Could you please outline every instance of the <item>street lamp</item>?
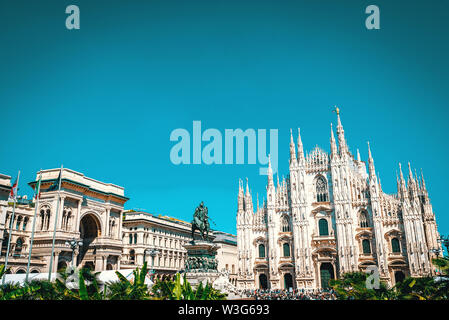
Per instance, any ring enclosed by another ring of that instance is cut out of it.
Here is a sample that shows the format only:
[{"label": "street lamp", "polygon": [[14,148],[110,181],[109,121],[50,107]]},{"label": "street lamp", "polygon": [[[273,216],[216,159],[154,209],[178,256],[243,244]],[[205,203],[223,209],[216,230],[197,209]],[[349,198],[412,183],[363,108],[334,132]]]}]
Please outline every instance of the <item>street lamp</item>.
[{"label": "street lamp", "polygon": [[[144,252],[144,262],[145,260],[145,255],[148,251],[148,253],[152,258],[151,270],[150,272],[152,276],[153,277],[154,277],[155,270],[154,269],[154,260],[155,256],[160,252],[156,249],[152,248],[150,249],[146,249]],[[151,279],[153,282],[153,278]]]},{"label": "street lamp", "polygon": [[72,267],[75,268],[75,252],[78,246],[82,246],[83,244],[83,242],[75,239],[76,238],[72,238],[70,241],[66,241],[65,244],[70,246],[72,250]]}]

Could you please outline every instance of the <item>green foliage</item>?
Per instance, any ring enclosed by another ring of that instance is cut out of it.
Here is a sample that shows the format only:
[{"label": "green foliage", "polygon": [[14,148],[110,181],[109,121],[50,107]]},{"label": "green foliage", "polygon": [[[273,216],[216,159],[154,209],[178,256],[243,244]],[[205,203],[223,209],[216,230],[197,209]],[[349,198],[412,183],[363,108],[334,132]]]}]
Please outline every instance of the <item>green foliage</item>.
[{"label": "green foliage", "polygon": [[337,280],[330,280],[330,285],[337,294],[338,299],[343,300],[353,299],[358,300],[383,300],[394,299],[394,293],[389,290],[384,282],[380,282],[379,289],[368,289],[366,283],[368,275],[367,273],[359,272],[345,273],[342,278]]},{"label": "green foliage", "polygon": [[[379,289],[367,289],[366,284],[366,279],[369,274],[359,272],[344,274],[342,278],[338,280],[331,280],[330,284],[337,294],[338,299],[345,300],[349,299],[364,300],[436,300],[449,299],[449,280],[446,278],[440,278],[426,277],[418,278],[408,277],[389,289],[385,283],[380,282]],[[440,262],[442,266],[446,262]]]},{"label": "green foliage", "polygon": [[133,271],[134,281],[130,281],[124,276],[120,272],[116,271],[119,281],[115,282],[108,283],[108,289],[106,295],[106,297],[112,300],[146,300],[151,298],[149,293],[148,287],[145,283],[145,279],[148,272],[146,261],[141,269],[137,268]]},{"label": "green foliage", "polygon": [[218,290],[214,289],[210,283],[207,283],[204,287],[201,282],[196,289],[196,290],[192,288],[190,284],[184,274],[183,282],[181,285],[181,275],[177,273],[174,281],[168,280],[161,281],[159,280],[153,285],[152,290],[156,298],[167,300],[222,300],[226,299],[226,295],[222,293]]},{"label": "green foliage", "polygon": [[[164,281],[157,281],[150,291],[145,282],[146,276],[148,273],[147,265],[145,262],[141,269],[137,268],[133,271],[134,279],[130,281],[118,271],[116,273],[120,280],[106,284],[101,291],[97,279],[98,273],[93,273],[88,269],[80,269],[78,272],[78,279],[77,283],[69,282],[69,277],[74,276],[69,274],[64,269],[59,273],[59,277],[53,282],[45,280],[33,280],[23,285],[15,284],[9,282],[0,287],[0,300],[139,300],[156,299],[179,300],[221,300],[226,298],[226,295],[215,289],[208,282],[204,287],[201,283],[195,291],[185,277],[181,284],[181,277],[179,273],[175,275],[175,281],[166,280]],[[0,277],[5,274],[5,270],[4,266],[0,266]],[[72,288],[69,284],[77,284],[76,288]]]},{"label": "green foliage", "polygon": [[444,275],[449,275],[449,258],[445,257],[443,258],[433,259],[432,262],[435,266],[437,266],[440,272]]}]

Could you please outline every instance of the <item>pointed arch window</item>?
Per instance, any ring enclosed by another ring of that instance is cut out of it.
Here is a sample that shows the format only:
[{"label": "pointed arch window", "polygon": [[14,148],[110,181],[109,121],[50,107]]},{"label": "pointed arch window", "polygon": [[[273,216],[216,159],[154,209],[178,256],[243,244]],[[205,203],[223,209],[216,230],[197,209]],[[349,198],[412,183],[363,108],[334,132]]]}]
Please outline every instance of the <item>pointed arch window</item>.
[{"label": "pointed arch window", "polygon": [[259,244],[258,248],[259,250],[259,258],[265,258],[265,245],[263,244]]},{"label": "pointed arch window", "polygon": [[398,239],[396,238],[392,238],[391,240],[392,252],[395,253],[400,253],[401,249],[400,251],[400,243]]},{"label": "pointed arch window", "polygon": [[283,256],[286,257],[290,257],[290,247],[289,243],[284,243],[283,246]]},{"label": "pointed arch window", "polygon": [[371,254],[371,248],[370,241],[368,239],[364,239],[363,241],[362,239],[362,245],[363,253],[366,254]]},{"label": "pointed arch window", "polygon": [[283,216],[282,219],[281,224],[281,228],[282,232],[289,232],[291,231],[289,217],[287,216]]},{"label": "pointed arch window", "polygon": [[329,201],[328,194],[328,189],[326,180],[322,177],[321,176],[317,178],[316,183],[316,188],[317,202],[325,202]]},{"label": "pointed arch window", "polygon": [[319,227],[319,235],[322,236],[328,236],[329,234],[328,226],[328,222],[327,220],[323,218],[324,219],[320,219],[318,223]]},{"label": "pointed arch window", "polygon": [[365,211],[361,211],[359,215],[359,219],[360,225],[361,228],[365,228],[369,227],[369,220],[368,213]]}]

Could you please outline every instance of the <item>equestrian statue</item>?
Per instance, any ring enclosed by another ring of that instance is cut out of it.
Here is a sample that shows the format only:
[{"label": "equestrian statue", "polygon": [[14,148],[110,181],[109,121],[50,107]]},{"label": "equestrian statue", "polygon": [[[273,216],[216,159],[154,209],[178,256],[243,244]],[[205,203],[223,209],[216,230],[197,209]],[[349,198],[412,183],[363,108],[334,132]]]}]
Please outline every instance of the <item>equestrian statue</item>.
[{"label": "equestrian statue", "polygon": [[191,224],[192,224],[192,241],[194,241],[195,240],[194,235],[197,229],[200,233],[201,239],[207,241],[208,239],[208,234],[210,230],[209,220],[208,215],[208,208],[204,206],[203,200],[198,207],[195,210]]}]

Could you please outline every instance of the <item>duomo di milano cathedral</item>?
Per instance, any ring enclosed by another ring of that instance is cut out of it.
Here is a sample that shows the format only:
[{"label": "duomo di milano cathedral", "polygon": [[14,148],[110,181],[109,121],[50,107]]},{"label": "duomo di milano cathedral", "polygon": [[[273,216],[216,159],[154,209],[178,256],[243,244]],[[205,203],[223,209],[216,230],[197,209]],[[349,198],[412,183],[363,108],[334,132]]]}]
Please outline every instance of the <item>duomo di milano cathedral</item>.
[{"label": "duomo di milano cathedral", "polygon": [[393,285],[407,276],[417,277],[435,274],[431,261],[433,254],[430,250],[441,247],[435,217],[422,174],[420,180],[413,174],[409,163],[407,181],[403,175],[400,163],[397,181],[397,194],[385,194],[375,171],[375,164],[369,147],[368,171],[358,152],[355,158],[349,151],[339,113],[337,108],[337,131],[338,147],[331,124],[330,155],[317,147],[309,155],[304,154],[301,137],[298,131],[297,150],[291,134],[289,176],[275,185],[270,161],[268,172],[267,197],[262,206],[254,210],[252,197],[247,184],[245,193],[243,183],[239,183],[237,222],[238,267],[237,284],[239,288],[327,288],[329,279],[338,277],[347,272],[365,271],[368,266],[377,266],[381,280]]}]

